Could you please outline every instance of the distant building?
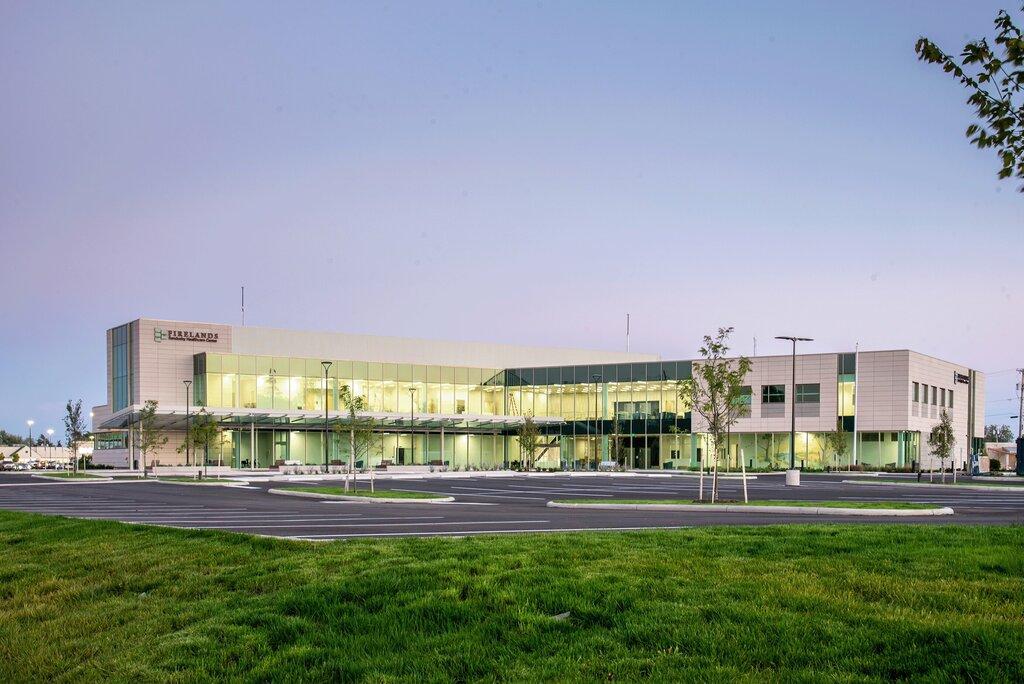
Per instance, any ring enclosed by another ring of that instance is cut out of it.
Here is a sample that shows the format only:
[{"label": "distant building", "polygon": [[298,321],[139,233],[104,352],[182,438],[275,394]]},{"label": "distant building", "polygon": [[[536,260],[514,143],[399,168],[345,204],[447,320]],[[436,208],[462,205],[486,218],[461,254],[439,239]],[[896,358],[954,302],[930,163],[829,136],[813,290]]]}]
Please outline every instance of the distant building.
[{"label": "distant building", "polygon": [[[107,404],[93,408],[97,462],[140,465],[135,435],[145,400],[159,401],[158,420],[169,432],[170,440],[149,462],[179,465],[187,415],[204,409],[223,429],[208,456],[212,464],[267,468],[286,462],[319,465],[325,460],[325,424],[345,423],[338,392],[343,385],[366,400],[379,437],[365,465],[442,465],[459,469],[507,467],[521,459],[516,431],[527,415],[533,416],[543,436],[538,465],[593,470],[603,461],[615,461],[626,469],[694,469],[708,450],[702,423],[678,397],[679,382],[689,379],[696,360],[664,360],[649,354],[438,341],[246,327],[144,318],[107,330]],[[984,374],[965,366],[906,350],[797,355],[795,388],[790,355],[755,357],[744,388],[742,416],[730,432],[729,467],[738,467],[741,457],[752,467],[788,467],[791,413],[795,397],[797,465],[813,469],[832,465],[823,436],[841,427],[847,432],[848,450],[839,465],[904,468],[933,465],[926,438],[944,409],[950,413],[957,438],[953,461],[962,465],[983,444]],[[348,463],[348,440],[326,432],[326,461]]]},{"label": "distant building", "polygon": [[987,443],[985,446],[985,458],[981,459],[979,464],[982,472],[989,472],[993,470],[991,461],[999,462],[999,466],[998,470],[1003,472],[1015,470],[1017,465],[1016,448],[1016,442],[1005,442],[1001,443]]},{"label": "distant building", "polygon": [[[0,446],[0,461],[7,462],[13,462],[16,454],[18,462],[25,463],[33,463],[41,465],[64,464],[70,464],[72,460],[71,450],[65,447],[43,446],[32,446],[31,451],[27,445],[18,445],[16,446]],[[78,448],[79,457],[93,455],[93,443],[87,439]]]}]

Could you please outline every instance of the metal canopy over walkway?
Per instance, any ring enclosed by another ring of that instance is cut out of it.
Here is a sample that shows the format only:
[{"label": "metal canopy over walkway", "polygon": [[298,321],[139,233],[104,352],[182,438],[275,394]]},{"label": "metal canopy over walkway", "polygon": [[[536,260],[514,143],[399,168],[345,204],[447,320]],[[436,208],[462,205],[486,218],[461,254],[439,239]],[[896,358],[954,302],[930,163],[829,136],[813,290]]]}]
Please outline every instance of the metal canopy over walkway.
[{"label": "metal canopy over walkway", "polygon": [[[359,420],[370,419],[374,420],[374,428],[384,431],[397,430],[416,432],[445,430],[490,432],[515,428],[524,422],[525,417],[508,415],[430,414],[416,415],[393,413],[361,412],[356,415]],[[193,407],[187,413],[193,419],[203,411],[226,429],[236,426],[240,428],[258,427],[297,430],[322,430],[325,422],[324,412],[286,411],[270,409],[228,409]],[[183,405],[157,408],[156,421],[160,428],[172,430],[185,430],[187,420],[186,409]],[[100,430],[126,429],[138,424],[142,406],[133,405],[118,412],[97,426]],[[328,425],[346,424],[350,422],[346,413],[330,412],[327,417]],[[535,417],[533,421],[539,425],[556,425],[565,422],[561,417]]]}]

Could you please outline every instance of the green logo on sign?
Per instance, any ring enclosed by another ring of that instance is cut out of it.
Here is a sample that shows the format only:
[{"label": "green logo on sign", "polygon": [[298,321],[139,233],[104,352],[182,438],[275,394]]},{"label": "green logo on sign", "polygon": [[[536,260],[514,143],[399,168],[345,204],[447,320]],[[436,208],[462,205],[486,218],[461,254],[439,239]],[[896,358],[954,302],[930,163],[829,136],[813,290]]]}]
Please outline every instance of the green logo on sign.
[{"label": "green logo on sign", "polygon": [[157,343],[167,339],[167,333],[164,329],[158,328],[154,328],[154,339]]}]

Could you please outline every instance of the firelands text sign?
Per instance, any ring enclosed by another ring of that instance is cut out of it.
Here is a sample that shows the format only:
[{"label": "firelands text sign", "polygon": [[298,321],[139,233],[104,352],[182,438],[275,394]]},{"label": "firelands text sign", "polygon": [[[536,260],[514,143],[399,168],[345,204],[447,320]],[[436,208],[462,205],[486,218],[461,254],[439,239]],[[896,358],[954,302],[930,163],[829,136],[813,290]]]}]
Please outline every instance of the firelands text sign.
[{"label": "firelands text sign", "polygon": [[177,330],[171,329],[154,328],[154,338],[156,342],[161,342],[167,340],[218,343],[218,333],[209,331]]}]

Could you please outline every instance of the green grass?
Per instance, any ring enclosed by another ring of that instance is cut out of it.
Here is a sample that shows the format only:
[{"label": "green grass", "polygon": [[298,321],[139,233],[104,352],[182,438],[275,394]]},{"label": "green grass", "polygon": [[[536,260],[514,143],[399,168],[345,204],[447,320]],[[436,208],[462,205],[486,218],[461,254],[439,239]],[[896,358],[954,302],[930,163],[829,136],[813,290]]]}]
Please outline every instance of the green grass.
[{"label": "green grass", "polygon": [[67,479],[107,479],[107,477],[81,472],[73,472],[67,471],[51,472],[44,471],[34,473],[32,474],[48,477]]},{"label": "green grass", "polygon": [[[1020,618],[1020,587],[1024,581],[1024,530],[1019,527],[818,525],[708,528],[667,531],[362,540],[320,544],[0,511],[0,681],[205,681],[370,680],[374,681],[701,680],[927,680],[1020,681],[1024,678],[1024,622]],[[566,621],[550,617],[568,611]]]},{"label": "green grass", "polygon": [[278,488],[295,491],[310,492],[324,494],[354,496],[373,498],[429,499],[446,498],[437,494],[424,492],[385,490],[379,489],[373,492],[363,489],[345,491],[344,487],[330,486],[286,486]]},{"label": "green grass", "polygon": [[183,475],[160,475],[155,478],[163,481],[184,482],[204,482],[216,478],[205,478],[200,480],[193,476]]},{"label": "green grass", "polygon": [[[933,504],[897,502],[797,501],[775,500],[752,500],[746,504],[736,501],[719,501],[720,505],[745,505],[818,507],[872,509],[932,509],[940,507]],[[600,498],[559,499],[555,503],[591,503],[624,504],[634,505],[639,504],[678,504],[682,505],[707,504],[711,502],[689,499],[685,500],[673,499],[620,499]]]}]

